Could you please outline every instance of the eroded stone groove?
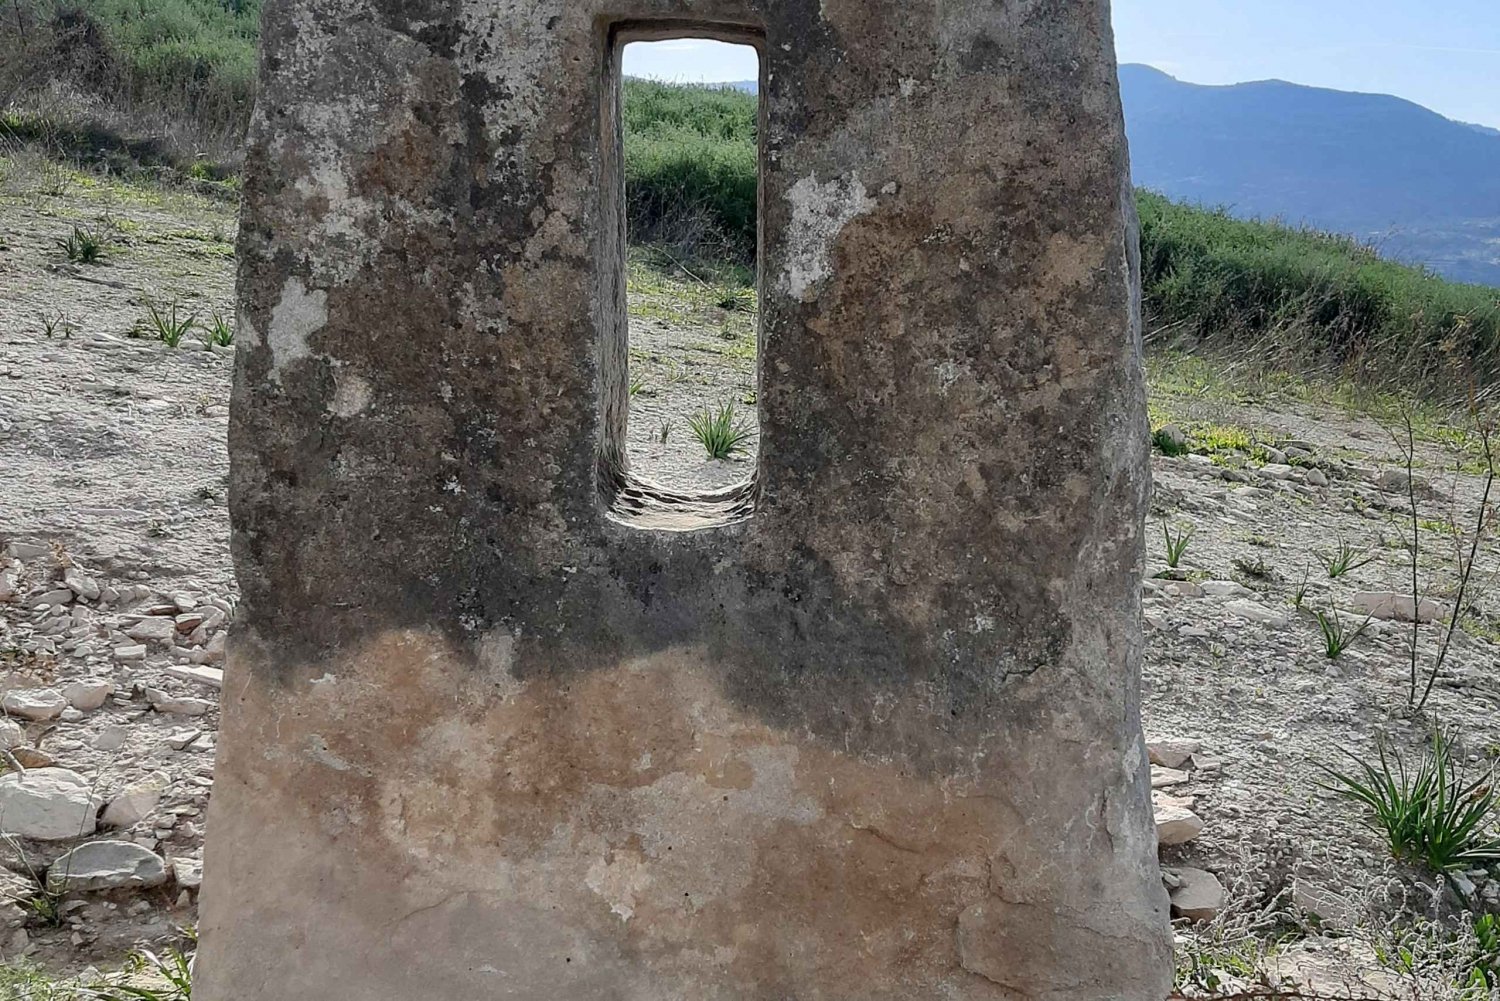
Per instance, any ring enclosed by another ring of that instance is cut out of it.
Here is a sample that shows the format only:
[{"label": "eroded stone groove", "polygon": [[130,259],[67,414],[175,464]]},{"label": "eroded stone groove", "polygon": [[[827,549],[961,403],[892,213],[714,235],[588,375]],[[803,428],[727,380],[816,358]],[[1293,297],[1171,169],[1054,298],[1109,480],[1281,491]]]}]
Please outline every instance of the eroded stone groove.
[{"label": "eroded stone groove", "polygon": [[[1138,568],[1147,477],[1132,216],[1106,3],[705,0],[389,6],[374,10],[343,0],[269,0],[240,248],[241,330],[230,441],[235,560],[244,595],[230,664],[203,912],[198,988],[207,1001],[434,996],[709,1001],[751,999],[1160,999],[1170,978],[1169,945],[1138,721]],[[626,408],[615,55],[625,39],[678,33],[756,41],[763,55],[761,456],[752,485],[721,497],[680,497],[634,483],[619,459]]]}]

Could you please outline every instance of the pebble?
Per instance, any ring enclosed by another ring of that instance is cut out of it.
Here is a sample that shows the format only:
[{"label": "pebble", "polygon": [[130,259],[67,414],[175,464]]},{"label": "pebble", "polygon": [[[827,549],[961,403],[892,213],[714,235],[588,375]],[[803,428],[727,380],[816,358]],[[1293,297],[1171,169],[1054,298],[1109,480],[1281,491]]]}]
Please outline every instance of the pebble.
[{"label": "pebble", "polygon": [[1201,745],[1198,741],[1185,739],[1165,739],[1157,741],[1149,741],[1147,745],[1148,757],[1151,763],[1169,769],[1181,769],[1199,750]]},{"label": "pebble", "polygon": [[162,713],[192,716],[199,716],[205,714],[213,707],[213,703],[202,699],[186,697],[174,697],[158,689],[147,687],[144,691],[148,701],[156,711]]},{"label": "pebble", "polygon": [[1154,816],[1159,845],[1168,846],[1184,844],[1198,837],[1204,826],[1203,820],[1190,809],[1167,800],[1156,803],[1154,809]]},{"label": "pebble", "polygon": [[5,553],[8,558],[26,561],[46,555],[49,550],[47,546],[41,544],[12,541],[7,545]]},{"label": "pebble", "polygon": [[203,735],[202,730],[192,729],[183,729],[170,732],[165,739],[165,743],[172,749],[178,751],[186,750]]},{"label": "pebble", "polygon": [[1156,789],[1169,787],[1182,784],[1189,780],[1189,775],[1182,770],[1153,766],[1151,770],[1151,788]]},{"label": "pebble", "polygon": [[174,858],[172,863],[177,884],[182,887],[194,890],[202,885],[203,864],[201,859],[186,857]]},{"label": "pebble", "polygon": [[70,603],[74,598],[74,592],[67,588],[63,588],[45,592],[32,599],[32,607],[41,608],[59,607]]},{"label": "pebble", "polygon": [[1278,627],[1286,626],[1290,621],[1290,616],[1285,612],[1274,610],[1256,602],[1246,599],[1228,602],[1224,609],[1232,615],[1251,621],[1263,623]]},{"label": "pebble", "polygon": [[1414,615],[1419,622],[1432,622],[1446,617],[1448,610],[1446,606],[1434,600],[1423,598],[1414,604],[1411,595],[1388,592],[1365,591],[1356,593],[1348,600],[1351,607],[1375,619],[1412,622]]},{"label": "pebble", "polygon": [[169,666],[164,670],[168,675],[179,679],[199,683],[215,689],[221,689],[223,682],[223,669],[201,666]]},{"label": "pebble", "polygon": [[64,573],[63,582],[78,597],[91,600],[97,599],[100,595],[100,588],[96,580],[76,568],[68,568]]},{"label": "pebble", "polygon": [[175,619],[162,616],[147,616],[125,630],[125,635],[133,639],[146,643],[154,642],[165,645],[171,644],[177,632]]}]

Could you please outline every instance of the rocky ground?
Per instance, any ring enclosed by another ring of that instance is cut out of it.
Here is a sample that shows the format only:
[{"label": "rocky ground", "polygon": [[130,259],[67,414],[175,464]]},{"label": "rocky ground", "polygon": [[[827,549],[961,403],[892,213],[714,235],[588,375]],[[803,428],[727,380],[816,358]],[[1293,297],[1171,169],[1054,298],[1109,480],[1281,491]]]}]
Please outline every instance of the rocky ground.
[{"label": "rocky ground", "polygon": [[[157,338],[153,317],[228,315],[232,292],[232,207],[205,198],[113,185],[16,157],[0,160],[0,651],[5,773],[1,775],[0,953],[65,968],[117,962],[132,945],[169,943],[193,925],[225,644],[235,608],[224,497],[226,408],[231,349],[205,345],[206,331],[190,330],[175,349]],[[1410,520],[1404,458],[1386,420],[1306,390],[1251,396],[1214,369],[1180,358],[1153,370],[1153,422],[1161,430],[1149,565],[1142,571],[1147,627],[1144,715],[1154,749],[1163,850],[1194,982],[1244,983],[1282,975],[1325,986],[1341,964],[1381,991],[1400,977],[1375,969],[1374,946],[1414,913],[1438,917],[1462,929],[1464,908],[1500,910],[1498,874],[1477,868],[1446,883],[1390,864],[1359,808],[1324,788],[1322,765],[1346,765],[1342,748],[1369,757],[1378,737],[1411,755],[1439,724],[1450,729],[1472,769],[1500,757],[1500,702],[1493,544],[1482,544],[1449,654],[1424,712],[1406,709],[1412,627],[1391,595],[1410,594]],[[754,417],[754,303],[725,286],[632,257],[632,460],[644,476],[675,486],[722,486],[747,477],[754,446],[727,462],[708,460],[688,429],[689,416],[727,403]],[[1419,413],[1414,458],[1422,591],[1419,668],[1429,667],[1456,597],[1455,537],[1474,525],[1483,485],[1473,441]],[[99,263],[71,262],[63,246],[76,225],[108,237]],[[1328,656],[1316,612],[1363,631],[1339,657]],[[1192,532],[1176,568],[1167,566],[1165,535]],[[1334,578],[1323,564],[1343,546],[1357,566]],[[1294,941],[1264,956],[1273,935]]]}]

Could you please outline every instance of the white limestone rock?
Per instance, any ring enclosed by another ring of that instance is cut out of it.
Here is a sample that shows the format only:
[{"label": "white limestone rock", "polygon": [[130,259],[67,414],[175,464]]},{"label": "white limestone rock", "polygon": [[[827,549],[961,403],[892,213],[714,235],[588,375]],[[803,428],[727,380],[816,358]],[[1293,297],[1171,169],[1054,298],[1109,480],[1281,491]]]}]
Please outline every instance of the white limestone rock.
[{"label": "white limestone rock", "polygon": [[39,768],[20,773],[0,774],[0,833],[39,840],[63,840],[91,834],[96,828],[96,818],[100,803],[83,776],[64,768]]},{"label": "white limestone rock", "polygon": [[89,678],[68,684],[62,691],[62,695],[73,708],[85,712],[91,712],[101,708],[116,689],[113,683],[103,679]]},{"label": "white limestone rock", "polygon": [[15,689],[0,695],[0,707],[5,714],[31,721],[38,721],[56,719],[67,708],[68,702],[61,693],[52,689]]},{"label": "white limestone rock", "polygon": [[170,775],[161,771],[155,771],[130,783],[108,803],[101,817],[101,822],[108,827],[129,828],[149,817],[156,808],[171,782]]}]

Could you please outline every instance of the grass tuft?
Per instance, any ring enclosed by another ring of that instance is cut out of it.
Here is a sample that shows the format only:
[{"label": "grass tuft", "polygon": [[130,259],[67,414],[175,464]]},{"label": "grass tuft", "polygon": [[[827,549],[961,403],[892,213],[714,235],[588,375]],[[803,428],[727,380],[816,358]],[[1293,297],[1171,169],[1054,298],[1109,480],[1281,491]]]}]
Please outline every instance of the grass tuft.
[{"label": "grass tuft", "polygon": [[711,458],[722,460],[747,451],[748,444],[754,437],[754,432],[748,423],[737,420],[732,404],[726,403],[715,409],[706,409],[688,419],[689,429]]},{"label": "grass tuft", "polygon": [[170,348],[177,348],[197,323],[196,313],[190,313],[184,316],[179,312],[179,305],[175,300],[164,308],[149,302],[146,307],[147,314],[143,321],[133,330],[133,336],[151,338],[158,340]]},{"label": "grass tuft", "polygon": [[1322,766],[1332,781],[1325,786],[1370,808],[1374,827],[1384,834],[1390,854],[1398,860],[1421,863],[1441,874],[1500,862],[1500,835],[1495,832],[1500,801],[1494,786],[1494,767],[1470,779],[1447,734],[1439,728],[1433,732],[1431,747],[1412,768],[1400,754],[1378,741],[1375,763],[1345,751],[1358,767],[1349,773]]},{"label": "grass tuft", "polygon": [[69,261],[76,263],[95,264],[102,260],[108,245],[107,239],[93,230],[75,225],[68,237],[57,243],[63,249]]},{"label": "grass tuft", "polygon": [[1340,536],[1336,547],[1329,551],[1320,551],[1316,553],[1330,579],[1336,579],[1372,562],[1375,558],[1369,551],[1351,546]]},{"label": "grass tuft", "polygon": [[1324,641],[1325,656],[1329,659],[1337,659],[1361,636],[1368,627],[1370,619],[1366,618],[1358,627],[1352,627],[1342,619],[1336,609],[1330,608],[1326,611],[1316,611],[1315,615]]},{"label": "grass tuft", "polygon": [[1190,525],[1184,526],[1174,531],[1164,519],[1162,524],[1167,565],[1171,569],[1177,569],[1186,550],[1196,530]]},{"label": "grass tuft", "polygon": [[231,347],[234,343],[234,329],[232,324],[218,312],[212,312],[209,322],[197,324],[206,350],[215,347]]}]

